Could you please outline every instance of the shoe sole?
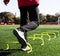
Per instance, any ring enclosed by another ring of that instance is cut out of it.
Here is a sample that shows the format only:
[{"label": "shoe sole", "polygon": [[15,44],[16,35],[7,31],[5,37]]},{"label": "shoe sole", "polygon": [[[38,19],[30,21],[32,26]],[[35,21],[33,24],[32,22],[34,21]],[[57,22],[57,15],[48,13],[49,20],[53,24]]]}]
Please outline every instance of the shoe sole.
[{"label": "shoe sole", "polygon": [[19,49],[22,51],[27,52],[25,51],[30,51],[30,49],[28,50]]},{"label": "shoe sole", "polygon": [[16,30],[13,30],[13,34],[17,37],[20,44],[23,45],[21,44],[26,45],[26,42],[21,38]]}]

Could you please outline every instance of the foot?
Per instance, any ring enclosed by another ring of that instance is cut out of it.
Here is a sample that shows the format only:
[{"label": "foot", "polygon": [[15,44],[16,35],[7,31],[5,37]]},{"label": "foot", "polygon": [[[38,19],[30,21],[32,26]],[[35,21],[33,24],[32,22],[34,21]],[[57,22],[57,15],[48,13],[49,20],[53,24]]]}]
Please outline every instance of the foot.
[{"label": "foot", "polygon": [[21,48],[22,51],[29,51],[30,49],[30,47],[28,46],[24,47],[26,48]]}]

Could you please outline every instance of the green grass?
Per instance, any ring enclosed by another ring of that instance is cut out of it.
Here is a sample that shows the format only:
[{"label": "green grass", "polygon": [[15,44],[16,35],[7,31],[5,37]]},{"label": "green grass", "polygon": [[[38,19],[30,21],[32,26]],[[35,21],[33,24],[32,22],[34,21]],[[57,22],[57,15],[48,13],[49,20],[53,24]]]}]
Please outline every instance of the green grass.
[{"label": "green grass", "polygon": [[[0,48],[1,50],[0,50],[0,56],[8,55],[7,56],[60,56],[60,37],[57,36],[57,38],[53,39],[53,36],[51,35],[51,40],[49,42],[47,36],[42,37],[44,38],[45,44],[43,46],[41,46],[41,40],[37,39],[36,40],[33,40],[33,36],[35,33],[38,33],[38,34],[42,32],[44,32],[50,30],[52,32],[53,30],[56,30],[59,31],[60,34],[60,26],[44,26],[43,25],[38,27],[36,30],[31,31],[28,33],[28,37],[32,37],[31,39],[30,38],[28,38],[29,43],[32,45],[33,48],[33,51],[31,53],[28,54],[27,52],[23,52],[19,50],[20,49],[20,44],[10,44],[10,50],[7,51],[3,51],[3,54],[2,54],[2,49],[5,49],[6,48],[6,44],[3,44],[8,41],[17,41],[17,38],[13,35],[13,29],[14,29],[20,26],[17,25],[16,26],[0,26]],[[7,53],[7,52],[10,52],[10,53]],[[7,54],[6,53],[7,53]]]}]

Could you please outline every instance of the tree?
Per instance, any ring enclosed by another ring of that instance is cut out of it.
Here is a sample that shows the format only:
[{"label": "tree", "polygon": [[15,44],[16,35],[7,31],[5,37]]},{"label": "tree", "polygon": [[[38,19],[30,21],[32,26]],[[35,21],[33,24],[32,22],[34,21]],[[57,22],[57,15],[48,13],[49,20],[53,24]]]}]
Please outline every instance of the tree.
[{"label": "tree", "polygon": [[53,15],[50,15],[48,14],[46,15],[47,21],[48,22],[54,22],[58,19]]},{"label": "tree", "polygon": [[20,24],[20,17],[14,17],[14,23],[16,24]]},{"label": "tree", "polygon": [[0,20],[3,21],[3,22],[8,24],[9,23],[13,23],[14,21],[14,19],[12,19],[16,16],[12,13],[8,12],[1,12],[0,15]]},{"label": "tree", "polygon": [[43,22],[43,24],[46,23],[46,17],[42,14],[40,12],[39,16],[41,25]]}]

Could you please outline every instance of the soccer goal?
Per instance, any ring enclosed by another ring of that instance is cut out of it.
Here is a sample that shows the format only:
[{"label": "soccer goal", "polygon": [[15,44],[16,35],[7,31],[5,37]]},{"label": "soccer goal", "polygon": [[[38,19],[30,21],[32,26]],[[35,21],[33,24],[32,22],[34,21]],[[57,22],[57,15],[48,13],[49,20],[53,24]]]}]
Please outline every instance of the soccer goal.
[{"label": "soccer goal", "polygon": [[58,18],[58,25],[60,25],[60,15]]}]

